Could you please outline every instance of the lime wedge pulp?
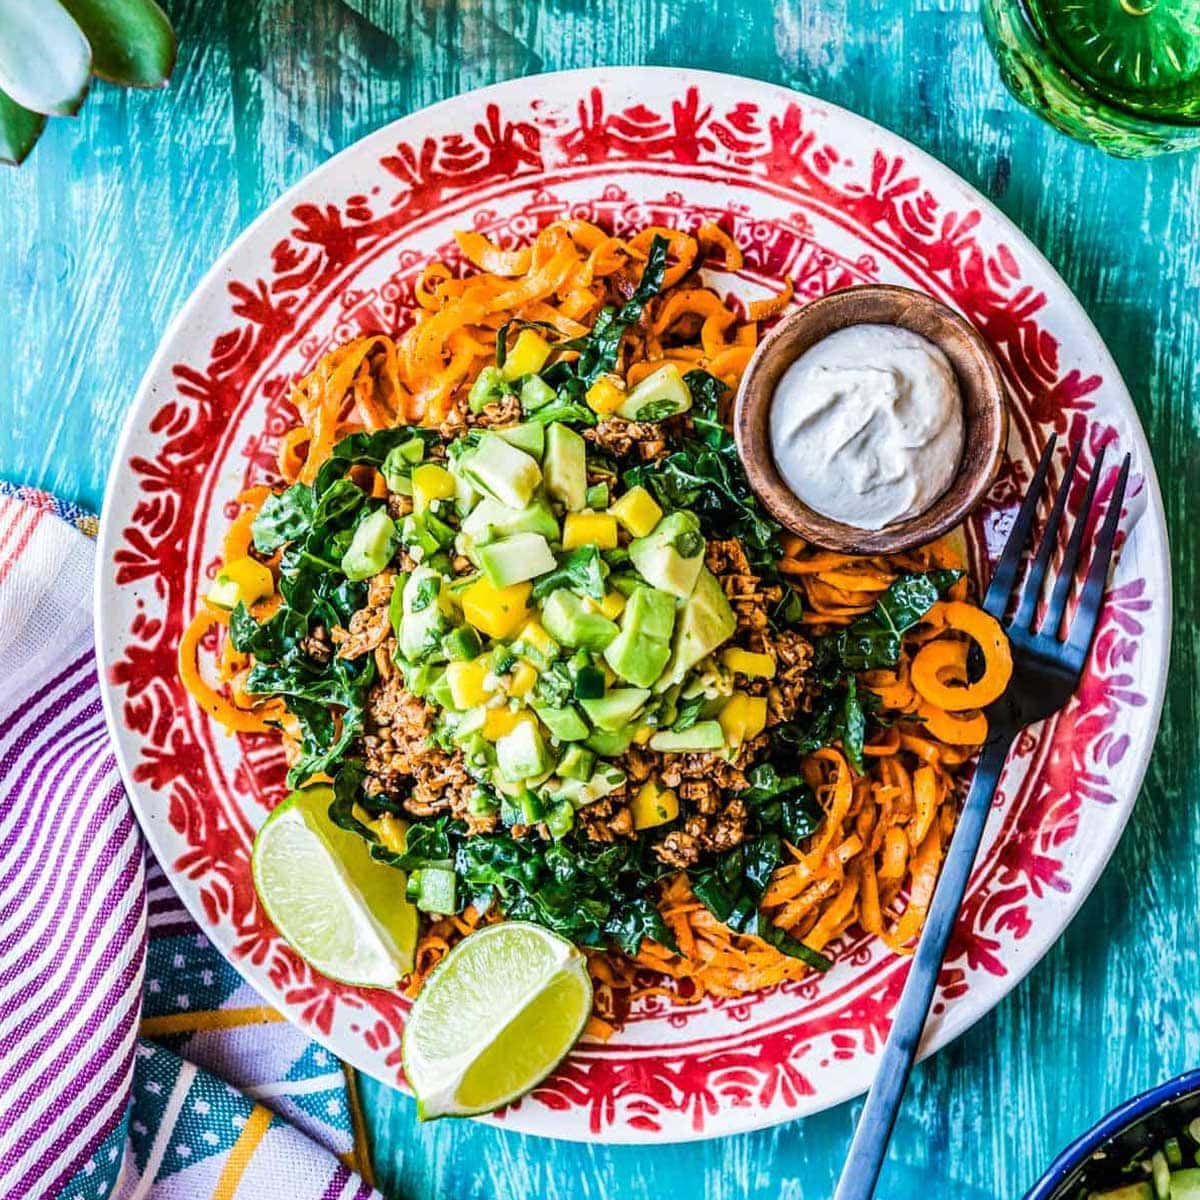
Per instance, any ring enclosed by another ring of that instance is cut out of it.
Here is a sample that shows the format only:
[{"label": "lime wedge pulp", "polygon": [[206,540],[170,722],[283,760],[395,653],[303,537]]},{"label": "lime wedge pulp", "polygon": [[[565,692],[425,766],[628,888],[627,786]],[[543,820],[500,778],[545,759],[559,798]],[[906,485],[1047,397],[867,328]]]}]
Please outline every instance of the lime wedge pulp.
[{"label": "lime wedge pulp", "polygon": [[486,926],[457,945],[426,982],[408,1018],[403,1039],[403,1065],[418,1102],[418,1114],[423,1120],[449,1115],[465,1116],[490,1111],[514,1100],[544,1080],[577,1041],[591,1012],[592,990],[584,955],[567,940],[535,924],[513,921]]},{"label": "lime wedge pulp", "polygon": [[334,824],[327,814],[333,791],[328,786],[311,786],[293,793],[272,812],[257,834],[252,851],[252,873],[257,893],[268,915],[286,941],[317,971],[341,982],[364,986],[392,987],[411,970],[417,933],[417,911],[405,897],[406,874],[371,858],[366,840]]}]

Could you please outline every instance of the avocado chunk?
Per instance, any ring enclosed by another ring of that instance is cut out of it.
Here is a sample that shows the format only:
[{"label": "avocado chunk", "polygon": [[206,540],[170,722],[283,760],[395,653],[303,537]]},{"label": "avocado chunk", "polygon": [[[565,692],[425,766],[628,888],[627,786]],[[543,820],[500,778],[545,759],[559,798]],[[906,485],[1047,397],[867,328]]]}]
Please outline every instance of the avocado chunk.
[{"label": "avocado chunk", "polygon": [[522,532],[539,534],[549,542],[557,542],[560,538],[559,525],[548,503],[540,496],[522,508],[512,508],[486,496],[479,501],[461,523],[461,533],[476,545]]},{"label": "avocado chunk", "polygon": [[676,615],[676,604],[673,596],[658,590],[641,586],[632,591],[622,615],[622,627],[653,638],[669,641],[673,632]]},{"label": "avocado chunk", "polygon": [[615,732],[622,730],[642,708],[650,695],[649,688],[615,688],[599,699],[579,701],[590,719],[601,731]]},{"label": "avocado chunk", "polygon": [[587,482],[586,443],[577,432],[560,423],[552,423],[547,427],[543,467],[546,493],[553,499],[558,500],[569,512],[581,511],[586,507]]},{"label": "avocado chunk", "polygon": [[586,738],[590,732],[587,724],[574,707],[568,705],[560,708],[534,705],[534,711],[553,736],[564,742],[578,742]]},{"label": "avocado chunk", "polygon": [[552,767],[553,761],[534,720],[530,718],[522,721],[510,732],[496,741],[495,746],[498,767],[504,778],[512,782],[517,782],[542,775]]},{"label": "avocado chunk", "polygon": [[659,421],[691,409],[692,397],[688,386],[681,376],[677,364],[668,363],[648,375],[629,391],[617,411],[620,416],[631,421]]},{"label": "avocado chunk", "polygon": [[1185,1168],[1172,1171],[1170,1175],[1170,1194],[1171,1200],[1200,1200],[1200,1168]]},{"label": "avocado chunk", "polygon": [[691,593],[704,562],[705,540],[700,531],[699,519],[689,511],[676,511],[663,518],[650,534],[631,542],[628,549],[631,562],[646,581],[653,587],[680,598],[687,598]]},{"label": "avocado chunk", "polygon": [[610,764],[601,764],[586,781],[571,778],[552,780],[545,789],[547,798],[555,802],[567,801],[577,810],[616,791],[626,782],[626,774]]},{"label": "avocado chunk", "polygon": [[669,662],[656,687],[661,691],[674,684],[681,682],[688,671],[732,636],[736,628],[736,619],[717,579],[705,568],[700,572],[694,589],[678,618]]},{"label": "avocado chunk", "polygon": [[615,732],[596,729],[584,742],[584,746],[602,758],[613,758],[622,754],[633,741],[634,728],[630,726],[622,730]]},{"label": "avocado chunk", "polygon": [[604,649],[604,658],[611,668],[622,680],[646,689],[656,682],[670,658],[671,650],[668,641],[637,632],[631,627],[627,627]]},{"label": "avocado chunk", "polygon": [[449,625],[443,606],[442,588],[443,580],[439,573],[424,565],[418,565],[409,577],[403,588],[400,626],[398,639],[400,654],[409,661],[416,661],[440,649],[441,640]]},{"label": "avocado chunk", "polygon": [[383,507],[372,512],[358,524],[351,541],[342,558],[341,566],[348,579],[356,581],[366,579],[379,573],[388,565],[399,541],[399,534],[395,523]]},{"label": "avocado chunk", "polygon": [[594,752],[576,744],[572,744],[567,747],[556,768],[556,774],[565,779],[574,779],[584,781],[590,779],[595,770],[596,756]]},{"label": "avocado chunk", "polygon": [[528,505],[542,479],[542,473],[536,460],[528,454],[512,445],[496,433],[490,431],[483,434],[476,448],[463,459],[463,470],[473,484],[481,491],[507,506],[520,509]]},{"label": "avocado chunk", "polygon": [[617,624],[600,614],[588,611],[584,606],[581,598],[566,589],[561,588],[552,592],[544,601],[542,611],[542,624],[552,638],[564,645],[600,652],[618,635]]},{"label": "avocado chunk", "polygon": [[545,444],[545,429],[542,424],[535,422],[528,422],[496,429],[493,431],[510,444],[537,459],[542,457]]},{"label": "avocado chunk", "polygon": [[420,911],[437,915],[449,915],[456,912],[456,876],[453,868],[437,866],[426,866],[410,873],[406,889],[406,896]]},{"label": "avocado chunk", "polygon": [[678,753],[685,752],[710,751],[721,749],[724,745],[724,735],[720,725],[716,720],[699,721],[686,730],[680,731],[663,730],[650,737],[649,746],[653,751]]},{"label": "avocado chunk", "polygon": [[478,564],[495,588],[504,588],[554,570],[558,565],[545,537],[540,534],[527,532],[512,535],[479,547],[476,552]]}]

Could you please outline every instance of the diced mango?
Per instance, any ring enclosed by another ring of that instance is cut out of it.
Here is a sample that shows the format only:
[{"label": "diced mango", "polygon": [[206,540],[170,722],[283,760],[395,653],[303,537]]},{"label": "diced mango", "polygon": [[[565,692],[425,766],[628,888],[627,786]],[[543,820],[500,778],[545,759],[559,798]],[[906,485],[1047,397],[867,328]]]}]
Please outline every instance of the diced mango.
[{"label": "diced mango", "polygon": [[736,746],[757,736],[765,728],[767,716],[767,701],[765,697],[755,697],[736,690],[718,714],[718,721],[729,745]]},{"label": "diced mango", "polygon": [[485,577],[481,577],[461,594],[464,618],[479,631],[497,639],[509,638],[522,624],[528,616],[528,601],[533,586],[527,581],[496,589]]},{"label": "diced mango", "polygon": [[514,728],[526,720],[531,719],[526,712],[512,710],[506,707],[489,708],[486,713],[482,733],[485,739],[492,741],[511,733]]},{"label": "diced mango", "polygon": [[372,823],[374,830],[383,846],[389,851],[395,854],[404,854],[406,847],[406,835],[407,823],[393,815],[384,813]]},{"label": "diced mango", "polygon": [[633,742],[638,745],[646,745],[656,730],[654,727],[647,725],[639,725],[635,731],[633,737]]},{"label": "diced mango", "polygon": [[625,492],[608,510],[633,537],[644,537],[651,533],[663,515],[663,510],[644,487],[637,485]]},{"label": "diced mango", "polygon": [[518,653],[527,654],[534,659],[536,665],[546,666],[554,659],[559,649],[558,643],[546,631],[537,619],[531,619],[522,628],[516,640],[515,648]]},{"label": "diced mango", "polygon": [[520,697],[529,693],[536,683],[538,676],[536,669],[529,663],[521,660],[513,669],[507,689],[508,694],[515,697]]},{"label": "diced mango", "polygon": [[449,471],[434,462],[414,467],[411,477],[414,507],[417,513],[427,510],[433,500],[453,498],[455,491],[455,480]]},{"label": "diced mango", "polygon": [[588,406],[599,415],[604,415],[614,412],[625,400],[625,391],[616,381],[609,377],[603,376],[588,388],[585,398]]},{"label": "diced mango", "polygon": [[209,600],[218,606],[232,609],[240,602],[248,607],[272,594],[275,589],[274,577],[268,567],[248,555],[226,564],[219,573],[209,594]]},{"label": "diced mango", "polygon": [[774,677],[776,670],[775,660],[772,654],[747,651],[736,647],[730,647],[721,651],[719,657],[722,664],[732,672],[751,678],[760,678],[769,679]]},{"label": "diced mango", "polygon": [[453,661],[446,666],[446,681],[455,707],[461,711],[483,704],[494,694],[496,689],[487,685],[486,680],[490,672],[490,663],[486,657],[481,657],[468,661]]},{"label": "diced mango", "polygon": [[562,542],[563,550],[570,550],[581,546],[594,545],[601,550],[615,549],[618,544],[618,535],[616,518],[607,513],[594,513],[586,512],[568,512],[563,523]]},{"label": "diced mango", "polygon": [[589,597],[585,597],[583,601],[584,606],[587,610],[606,617],[611,620],[616,620],[625,608],[626,598],[618,592],[612,590],[604,597],[603,601],[598,602]]},{"label": "diced mango", "polygon": [[644,783],[630,804],[630,811],[635,829],[641,830],[662,825],[676,818],[679,812],[679,800],[674,790],[661,788],[656,779],[652,778]]},{"label": "diced mango", "polygon": [[542,336],[532,329],[526,328],[521,331],[507,355],[502,371],[503,377],[510,382],[528,375],[533,375],[540,371],[550,355],[552,347]]}]

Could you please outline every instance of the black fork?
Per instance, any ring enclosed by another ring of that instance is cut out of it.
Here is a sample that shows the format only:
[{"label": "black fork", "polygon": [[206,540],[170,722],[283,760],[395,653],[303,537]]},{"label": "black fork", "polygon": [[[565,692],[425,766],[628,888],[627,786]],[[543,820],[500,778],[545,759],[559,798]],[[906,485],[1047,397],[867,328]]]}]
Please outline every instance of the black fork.
[{"label": "black fork", "polygon": [[871,1200],[924,1027],[947,946],[975,860],[988,812],[1011,745],[1021,728],[1050,716],[1065,705],[1078,686],[1096,628],[1131,464],[1126,454],[1092,552],[1091,561],[1075,612],[1063,637],[1061,631],[1105,457],[1102,449],[1097,456],[1042,622],[1036,622],[1042,588],[1058,537],[1082,445],[1074,446],[1012,618],[1005,619],[1025,549],[1030,546],[1037,508],[1045,487],[1057,439],[1052,436],[1042,455],[981,606],[1003,624],[1013,651],[1013,674],[1006,692],[985,710],[990,727],[941,874],[873,1084],[858,1123],[834,1200]]}]

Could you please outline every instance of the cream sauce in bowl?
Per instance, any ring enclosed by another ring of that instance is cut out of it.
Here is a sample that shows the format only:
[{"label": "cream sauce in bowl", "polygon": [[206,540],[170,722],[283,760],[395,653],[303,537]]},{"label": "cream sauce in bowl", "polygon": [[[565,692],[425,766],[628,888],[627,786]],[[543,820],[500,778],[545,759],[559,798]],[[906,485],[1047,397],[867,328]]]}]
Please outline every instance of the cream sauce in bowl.
[{"label": "cream sauce in bowl", "polygon": [[963,402],[955,372],[944,352],[927,338],[896,325],[855,324],[829,334],[797,358],[779,378],[770,408],[770,441],[776,466],[785,483],[804,504],[822,515],[865,530],[877,530],[923,513],[946,491],[957,475],[964,444]]}]

